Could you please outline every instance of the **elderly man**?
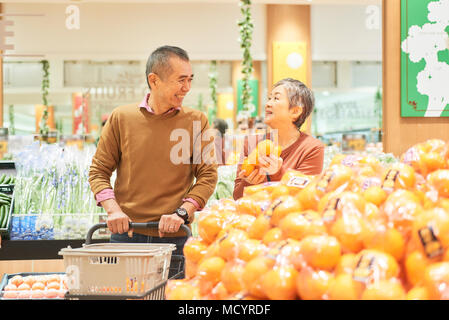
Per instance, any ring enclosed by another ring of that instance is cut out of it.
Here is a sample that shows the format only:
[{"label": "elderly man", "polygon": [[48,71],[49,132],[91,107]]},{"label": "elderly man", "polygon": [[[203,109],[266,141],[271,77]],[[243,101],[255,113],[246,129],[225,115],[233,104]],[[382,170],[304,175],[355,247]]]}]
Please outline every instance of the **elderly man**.
[{"label": "elderly man", "polygon": [[[180,228],[181,224],[188,224],[193,220],[195,211],[202,209],[213,192],[217,181],[217,165],[206,161],[194,161],[194,145],[199,143],[202,150],[210,141],[201,137],[209,127],[207,117],[201,112],[182,106],[183,99],[190,90],[193,77],[191,65],[187,53],[179,47],[164,46],[155,50],[148,59],[146,69],[146,77],[150,91],[140,103],[118,107],[112,111],[103,130],[89,171],[89,182],[98,204],[102,206],[108,214],[107,225],[112,234],[110,242],[140,242],[173,243],[178,246],[174,254],[182,254],[182,249],[187,238]],[[187,132],[189,139],[184,139],[181,150],[190,153],[182,156],[185,161],[173,159],[179,144],[172,132]],[[129,229],[129,222],[149,222],[159,221],[159,230]],[[110,178],[114,170],[118,170],[114,190],[110,183]]]}]

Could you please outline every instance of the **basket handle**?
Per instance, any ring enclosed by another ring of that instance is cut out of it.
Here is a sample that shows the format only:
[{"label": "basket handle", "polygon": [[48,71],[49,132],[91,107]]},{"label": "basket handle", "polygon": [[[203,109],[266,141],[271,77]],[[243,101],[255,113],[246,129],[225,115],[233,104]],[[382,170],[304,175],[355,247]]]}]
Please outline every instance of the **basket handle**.
[{"label": "basket handle", "polygon": [[[99,229],[106,228],[107,228],[107,223],[103,222],[105,223],[99,223],[92,226],[88,231],[86,236],[86,240],[85,245],[91,244],[92,240],[92,236],[95,231]],[[158,228],[159,222],[155,222],[139,223],[130,222],[129,224],[129,228]],[[186,234],[187,237],[191,237],[192,234],[191,231],[186,225],[182,224],[180,227]]]}]

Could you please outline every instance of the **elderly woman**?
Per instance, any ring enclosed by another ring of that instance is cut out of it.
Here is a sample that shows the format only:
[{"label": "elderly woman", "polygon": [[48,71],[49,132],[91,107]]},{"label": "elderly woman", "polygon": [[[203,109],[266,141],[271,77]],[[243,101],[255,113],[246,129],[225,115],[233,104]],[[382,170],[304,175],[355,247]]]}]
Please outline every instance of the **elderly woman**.
[{"label": "elderly woman", "polygon": [[[248,156],[257,143],[265,139],[270,139],[277,143],[283,149],[280,158],[276,155],[264,156],[259,157],[259,166],[247,176],[239,163],[233,196],[237,200],[243,196],[243,189],[247,186],[254,185],[269,181],[280,181],[284,173],[289,169],[297,170],[308,175],[319,175],[323,169],[324,153],[324,146],[320,141],[299,130],[314,108],[314,97],[312,91],[300,81],[291,78],[287,78],[275,83],[265,109],[265,122],[270,130],[266,135],[245,138],[242,159]],[[256,140],[250,144],[249,140]]]}]

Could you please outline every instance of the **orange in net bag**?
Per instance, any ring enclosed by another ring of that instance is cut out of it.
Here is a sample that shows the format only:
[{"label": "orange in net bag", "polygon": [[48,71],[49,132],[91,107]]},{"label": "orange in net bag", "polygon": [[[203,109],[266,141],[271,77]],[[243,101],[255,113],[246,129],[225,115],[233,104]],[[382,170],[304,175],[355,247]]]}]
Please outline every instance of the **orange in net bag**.
[{"label": "orange in net bag", "polygon": [[401,157],[401,162],[411,165],[417,172],[425,177],[430,173],[436,170],[449,168],[449,164],[447,160],[449,159],[449,145],[440,139],[431,139],[424,142],[416,144],[407,150]]}]

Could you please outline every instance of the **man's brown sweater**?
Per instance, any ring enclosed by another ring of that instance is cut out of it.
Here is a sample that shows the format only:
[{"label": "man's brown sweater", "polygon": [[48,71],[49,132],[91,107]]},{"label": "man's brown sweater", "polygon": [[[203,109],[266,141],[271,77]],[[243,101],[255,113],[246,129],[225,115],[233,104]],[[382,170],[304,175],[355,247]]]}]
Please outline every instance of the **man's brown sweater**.
[{"label": "man's brown sweater", "polygon": [[[213,151],[213,140],[202,138],[202,134],[209,128],[206,116],[202,113],[193,109],[185,107],[178,111],[160,115],[153,114],[135,104],[118,107],[113,110],[102,132],[89,172],[89,182],[94,195],[105,189],[112,189],[110,179],[113,171],[117,169],[117,176],[114,187],[115,198],[122,211],[128,215],[133,222],[141,222],[158,221],[161,215],[172,213],[183,204],[183,199],[190,198],[196,201],[203,208],[215,189],[217,178],[217,164],[207,164],[202,160],[193,156],[200,154],[210,143]],[[135,232],[152,235],[157,235],[157,230],[150,232],[135,229]],[[199,153],[194,151],[194,141],[198,147]],[[175,163],[180,157],[184,157],[182,163]],[[183,232],[178,232],[172,236],[182,236]]]}]

